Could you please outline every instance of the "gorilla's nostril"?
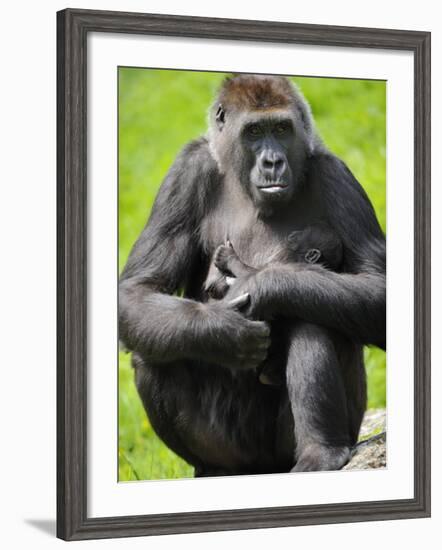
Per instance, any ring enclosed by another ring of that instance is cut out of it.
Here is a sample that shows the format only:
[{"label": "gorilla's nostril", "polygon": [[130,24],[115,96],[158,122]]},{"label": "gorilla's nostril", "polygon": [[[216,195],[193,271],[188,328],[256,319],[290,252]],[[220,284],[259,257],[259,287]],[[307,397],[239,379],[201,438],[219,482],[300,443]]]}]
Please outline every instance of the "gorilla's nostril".
[{"label": "gorilla's nostril", "polygon": [[281,177],[285,170],[286,163],[284,158],[279,154],[274,152],[270,152],[270,154],[262,154],[259,160],[259,167],[263,176],[269,179],[278,179]]}]

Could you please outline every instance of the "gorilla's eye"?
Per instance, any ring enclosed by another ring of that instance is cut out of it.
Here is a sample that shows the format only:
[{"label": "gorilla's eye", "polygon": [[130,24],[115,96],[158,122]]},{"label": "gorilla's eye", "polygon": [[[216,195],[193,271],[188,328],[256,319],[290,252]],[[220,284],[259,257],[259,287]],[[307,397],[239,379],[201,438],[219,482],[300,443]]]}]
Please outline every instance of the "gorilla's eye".
[{"label": "gorilla's eye", "polygon": [[275,133],[279,135],[283,135],[289,132],[291,127],[289,123],[279,123],[277,124],[276,124],[274,129]]},{"label": "gorilla's eye", "polygon": [[252,137],[259,137],[262,133],[260,126],[257,124],[250,124],[247,128],[247,134]]}]

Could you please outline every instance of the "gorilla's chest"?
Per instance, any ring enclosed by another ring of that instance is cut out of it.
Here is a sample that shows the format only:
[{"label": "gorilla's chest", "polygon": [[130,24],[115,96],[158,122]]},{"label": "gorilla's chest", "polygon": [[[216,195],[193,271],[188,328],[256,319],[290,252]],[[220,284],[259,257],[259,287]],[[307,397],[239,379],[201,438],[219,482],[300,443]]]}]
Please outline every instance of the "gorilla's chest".
[{"label": "gorilla's chest", "polygon": [[287,240],[288,235],[293,231],[304,228],[308,222],[302,212],[298,212],[295,207],[292,212],[269,218],[261,217],[255,208],[245,205],[238,204],[236,205],[230,204],[228,209],[225,205],[216,209],[208,219],[204,220],[201,233],[204,237],[204,247],[210,258],[218,246],[229,240],[240,257],[246,264],[258,269],[273,260],[275,256]]},{"label": "gorilla's chest", "polygon": [[258,220],[251,219],[248,215],[238,215],[235,220],[228,215],[224,216],[214,216],[207,226],[204,234],[206,238],[205,247],[210,257],[218,246],[225,243],[229,240],[244,262],[251,266],[258,268],[269,260],[273,248],[281,241],[281,237],[269,227],[267,227]]}]

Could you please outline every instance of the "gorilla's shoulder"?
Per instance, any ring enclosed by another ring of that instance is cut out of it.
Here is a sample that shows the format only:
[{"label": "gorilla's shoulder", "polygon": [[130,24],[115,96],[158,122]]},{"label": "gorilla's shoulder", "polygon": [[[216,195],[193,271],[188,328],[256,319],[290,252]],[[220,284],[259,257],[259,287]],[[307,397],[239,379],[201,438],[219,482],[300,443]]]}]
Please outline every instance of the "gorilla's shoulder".
[{"label": "gorilla's shoulder", "polygon": [[343,193],[344,189],[366,196],[360,184],[344,161],[326,149],[310,156],[309,163],[308,172],[311,182],[318,185],[324,192],[328,190],[334,193]]},{"label": "gorilla's shoulder", "polygon": [[209,148],[209,142],[205,136],[201,136],[198,138],[190,141],[184,146],[182,152],[188,154],[196,154],[205,152],[210,153]]},{"label": "gorilla's shoulder", "polygon": [[181,151],[177,159],[187,166],[197,166],[200,171],[214,173],[219,173],[218,165],[211,151],[209,143],[207,138],[203,136],[197,139],[191,141],[186,144]]},{"label": "gorilla's shoulder", "polygon": [[325,175],[335,174],[342,172],[347,172],[349,171],[347,167],[343,161],[338,157],[326,149],[322,149],[312,155],[309,160],[309,166],[311,171]]},{"label": "gorilla's shoulder", "polygon": [[187,205],[190,209],[199,211],[206,208],[211,198],[216,195],[216,191],[219,187],[220,175],[218,165],[211,152],[208,141],[204,136],[186,144],[179,153],[162,183],[157,203],[166,202],[182,209]]}]

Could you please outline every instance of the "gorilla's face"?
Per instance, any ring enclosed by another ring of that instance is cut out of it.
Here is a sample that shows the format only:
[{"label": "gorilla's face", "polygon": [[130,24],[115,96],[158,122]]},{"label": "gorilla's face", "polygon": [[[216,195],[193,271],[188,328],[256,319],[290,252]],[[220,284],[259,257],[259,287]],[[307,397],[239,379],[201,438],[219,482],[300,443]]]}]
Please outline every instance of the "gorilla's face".
[{"label": "gorilla's face", "polygon": [[293,109],[270,109],[266,111],[231,112],[223,120],[219,131],[215,133],[217,154],[223,172],[236,177],[243,188],[257,206],[265,208],[270,206],[272,211],[278,206],[286,204],[295,194],[301,183],[306,157],[305,135]]},{"label": "gorilla's face", "polygon": [[292,119],[283,113],[279,116],[275,115],[269,116],[249,116],[243,122],[240,134],[240,141],[244,159],[247,163],[243,170],[242,183],[249,186],[249,192],[257,203],[281,202],[290,199],[295,189],[295,182],[293,176],[292,166],[294,162],[295,127]]}]

